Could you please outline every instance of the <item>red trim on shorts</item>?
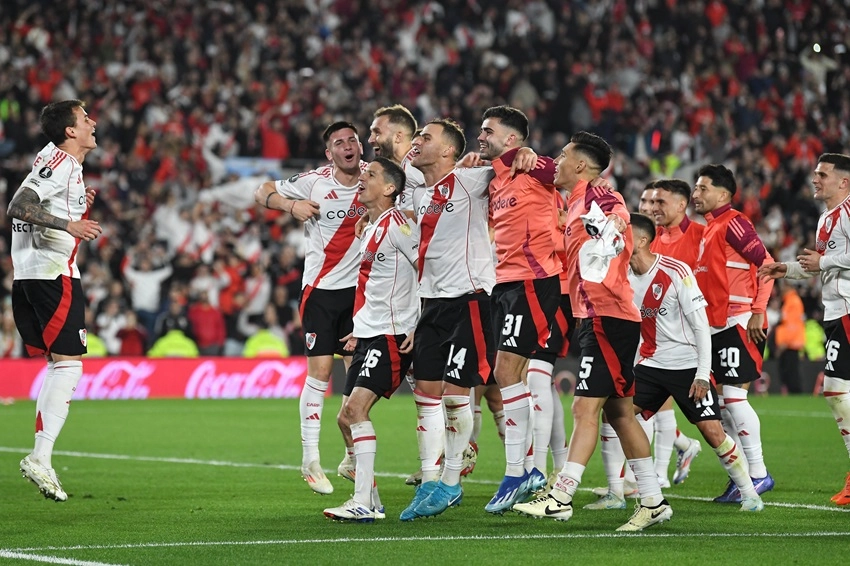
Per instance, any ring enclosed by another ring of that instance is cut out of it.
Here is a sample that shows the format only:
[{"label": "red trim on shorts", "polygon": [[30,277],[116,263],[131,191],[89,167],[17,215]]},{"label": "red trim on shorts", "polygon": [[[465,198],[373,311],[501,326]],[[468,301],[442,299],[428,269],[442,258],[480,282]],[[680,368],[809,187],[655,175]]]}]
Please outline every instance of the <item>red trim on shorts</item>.
[{"label": "red trim on shorts", "polygon": [[566,357],[570,343],[570,339],[567,335],[567,331],[569,327],[566,317],[561,307],[559,306],[556,312],[555,321],[562,337],[562,345],[560,350],[557,354],[557,357],[562,358]]},{"label": "red trim on shorts", "polygon": [[478,357],[478,371],[484,384],[488,383],[491,369],[487,356],[486,342],[481,319],[480,307],[477,301],[473,300],[468,303],[473,337]]},{"label": "red trim on shorts", "polygon": [[841,392],[831,391],[824,391],[823,394],[824,397],[828,397],[844,395],[846,393]]},{"label": "red trim on shorts", "polygon": [[845,337],[850,338],[850,316],[846,315],[845,315],[840,318],[845,333]]},{"label": "red trim on shorts", "polygon": [[758,350],[756,343],[749,340],[747,336],[746,329],[737,324],[736,323],[736,328],[740,337],[756,366],[757,373],[756,378],[760,377],[762,371],[763,361],[763,353]]},{"label": "red trim on shorts", "polygon": [[62,275],[61,278],[63,288],[61,300],[49,322],[46,325],[42,335],[48,352],[57,338],[66,321],[69,314],[72,300],[72,282],[70,277]]},{"label": "red trim on shorts", "polygon": [[34,357],[41,355],[46,355],[47,351],[41,348],[25,344],[25,347],[29,356]]},{"label": "red trim on shorts", "polygon": [[549,337],[550,327],[542,308],[534,286],[534,280],[524,280],[523,283],[527,301],[534,325],[537,331],[538,338],[537,341],[540,348],[544,348]]},{"label": "red trim on shorts", "polygon": [[625,390],[625,379],[622,373],[622,367],[619,359],[615,351],[607,337],[603,328],[601,318],[593,318],[593,329],[596,339],[612,378],[615,390],[618,396],[624,397],[633,396],[634,390],[632,385],[631,392]]},{"label": "red trim on shorts", "polygon": [[388,350],[391,362],[391,368],[392,390],[387,393],[387,398],[397,389],[401,382],[401,362],[398,344],[394,335],[386,335]]}]

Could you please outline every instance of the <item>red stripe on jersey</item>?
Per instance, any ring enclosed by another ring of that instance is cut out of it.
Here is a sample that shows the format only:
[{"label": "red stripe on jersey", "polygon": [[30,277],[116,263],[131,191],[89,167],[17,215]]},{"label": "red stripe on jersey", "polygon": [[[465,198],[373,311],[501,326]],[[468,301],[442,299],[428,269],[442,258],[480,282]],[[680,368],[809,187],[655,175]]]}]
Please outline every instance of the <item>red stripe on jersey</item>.
[{"label": "red stripe on jersey", "polygon": [[530,268],[538,279],[544,279],[549,275],[536,259],[531,248],[531,235],[528,226],[531,219],[527,221],[526,237],[524,243],[523,241],[522,249]]},{"label": "red stripe on jersey", "polygon": [[[336,267],[350,249],[355,238],[354,230],[356,224],[360,217],[355,214],[350,216],[346,216],[324,249],[324,261],[320,270],[316,278],[311,284],[316,287],[323,277]],[[350,209],[357,210],[360,206],[358,195],[355,193]]]},{"label": "red stripe on jersey", "polygon": [[55,169],[64,161],[67,156],[67,154],[61,151],[57,151],[57,152],[49,161],[46,166],[51,169]]},{"label": "red stripe on jersey", "polygon": [[386,335],[386,337],[391,364],[391,371],[392,389],[386,394],[387,398],[397,389],[401,382],[401,361],[398,344],[395,336],[391,335]]},{"label": "red stripe on jersey", "polygon": [[681,262],[672,258],[665,256],[661,256],[659,261],[659,265],[665,267],[674,271],[678,274],[681,279],[685,279],[688,275],[685,265]]},{"label": "red stripe on jersey", "polygon": [[[744,344],[746,349],[756,366],[757,377],[761,375],[763,363],[763,352],[759,351],[756,343],[749,340],[746,329],[736,324],[736,328],[741,339]],[[729,400],[726,401],[728,404]]]},{"label": "red stripe on jersey", "polygon": [[[447,202],[454,192],[454,186],[455,178],[454,174],[450,174],[444,180],[439,182],[434,186],[432,198],[424,214],[419,218],[420,234],[420,240],[418,264],[418,278],[420,282],[423,272],[426,253],[433,237],[437,223],[441,216]],[[441,193],[440,187],[448,186],[445,196]]]},{"label": "red stripe on jersey", "polygon": [[525,293],[532,319],[536,329],[538,337],[538,345],[544,349],[549,337],[551,327],[543,311],[534,286],[534,280],[524,280]]},{"label": "red stripe on jersey", "polygon": [[[352,316],[356,316],[365,303],[365,295],[366,285],[372,268],[374,263],[374,259],[381,242],[388,235],[390,215],[384,217],[369,235],[369,241],[363,254],[360,265],[358,279]],[[380,238],[374,237],[380,229]]]},{"label": "red stripe on jersey", "polygon": [[43,340],[48,350],[48,352],[58,336],[67,319],[70,310],[72,295],[72,282],[69,276],[62,275],[61,278],[63,288],[62,295],[60,302],[46,326],[43,332]]},{"label": "red stripe on jersey", "polygon": [[593,328],[596,339],[612,378],[615,390],[620,397],[633,396],[634,388],[633,384],[629,392],[625,390],[625,379],[622,373],[622,367],[620,361],[603,328],[601,318],[593,318]]},{"label": "red stripe on jersey", "polygon": [[672,282],[670,276],[662,270],[658,269],[641,302],[641,335],[643,339],[639,353],[642,358],[650,358],[657,351],[657,319],[660,307]]},{"label": "red stripe on jersey", "polygon": [[825,218],[818,231],[816,243],[816,250],[820,255],[824,255],[832,231],[839,222],[840,220],[842,206],[828,214]]},{"label": "red stripe on jersey", "polygon": [[487,356],[486,342],[483,328],[481,320],[481,314],[479,305],[477,301],[469,301],[469,313],[478,362],[478,372],[484,384],[488,383],[491,369]]}]

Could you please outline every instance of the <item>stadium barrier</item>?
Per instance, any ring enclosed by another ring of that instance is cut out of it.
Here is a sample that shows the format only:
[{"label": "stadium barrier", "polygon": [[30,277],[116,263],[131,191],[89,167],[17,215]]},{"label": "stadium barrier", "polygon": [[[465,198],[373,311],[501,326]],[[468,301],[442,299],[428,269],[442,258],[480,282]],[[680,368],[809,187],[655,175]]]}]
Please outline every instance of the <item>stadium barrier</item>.
[{"label": "stadium barrier", "polygon": [[[141,358],[89,358],[84,360],[83,374],[73,399],[142,399],[153,398],[224,399],[247,398],[298,398],[307,376],[307,362],[305,357],[275,358],[235,358],[221,357],[152,359]],[[36,400],[47,366],[42,359],[0,360],[0,399],[23,400]],[[558,360],[555,369],[556,380],[563,394],[571,394],[575,385],[575,377],[579,361],[571,356],[564,360]],[[781,390],[775,359],[764,362],[763,376],[753,386],[752,391],[757,394],[779,394]],[[822,381],[823,362],[801,361],[802,391],[819,394]],[[338,359],[334,363],[332,381],[327,394],[344,391],[345,371],[342,361]],[[403,383],[397,391],[402,394],[411,393],[410,387]]]}]

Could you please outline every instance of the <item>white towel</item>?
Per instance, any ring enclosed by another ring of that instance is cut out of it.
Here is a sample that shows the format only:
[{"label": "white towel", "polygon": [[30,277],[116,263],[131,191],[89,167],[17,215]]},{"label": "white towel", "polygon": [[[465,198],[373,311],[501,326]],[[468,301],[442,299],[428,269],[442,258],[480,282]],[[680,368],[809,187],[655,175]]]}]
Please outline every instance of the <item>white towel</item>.
[{"label": "white towel", "polygon": [[613,222],[609,221],[599,206],[593,201],[589,213],[581,216],[585,229],[591,238],[580,247],[579,254],[579,266],[582,279],[596,283],[601,283],[607,275],[611,260],[619,254],[626,247],[623,235],[618,231]]}]

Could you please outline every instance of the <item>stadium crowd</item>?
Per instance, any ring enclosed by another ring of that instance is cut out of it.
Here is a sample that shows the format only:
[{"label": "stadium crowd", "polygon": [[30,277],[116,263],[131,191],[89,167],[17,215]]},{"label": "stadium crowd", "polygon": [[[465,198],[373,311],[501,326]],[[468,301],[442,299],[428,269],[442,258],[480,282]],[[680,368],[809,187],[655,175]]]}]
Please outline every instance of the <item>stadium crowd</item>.
[{"label": "stadium crowd", "polygon": [[[654,177],[678,177],[692,182],[697,167],[708,162],[725,163],[734,170],[740,187],[734,204],[752,219],[767,246],[779,261],[793,259],[800,248],[810,246],[819,211],[811,196],[811,173],[822,152],[850,153],[850,67],[844,42],[850,25],[847,1],[777,0],[709,0],[463,1],[325,0],[197,3],[186,0],[76,0],[59,4],[6,0],[0,20],[0,357],[21,356],[9,305],[12,276],[6,206],[43,143],[37,113],[50,100],[81,98],[97,122],[98,147],[86,160],[86,180],[100,192],[92,216],[103,226],[103,236],[81,247],[78,260],[91,311],[91,332],[101,337],[108,355],[146,353],[157,338],[177,329],[192,338],[201,354],[242,355],[246,339],[265,327],[292,353],[303,351],[297,307],[303,264],[303,238],[299,224],[287,214],[202,198],[211,188],[239,179],[225,161],[233,156],[277,159],[286,170],[305,170],[325,161],[320,132],[335,119],[348,119],[360,127],[363,141],[375,108],[399,102],[412,110],[420,123],[446,115],[461,123],[469,140],[477,136],[482,110],[505,102],[524,110],[533,123],[529,143],[539,154],[556,155],[571,133],[585,128],[609,140],[617,152],[607,174],[635,211],[641,188]],[[817,279],[797,288],[808,319],[821,316]],[[772,323],[780,319],[782,296],[777,290]]]}]

